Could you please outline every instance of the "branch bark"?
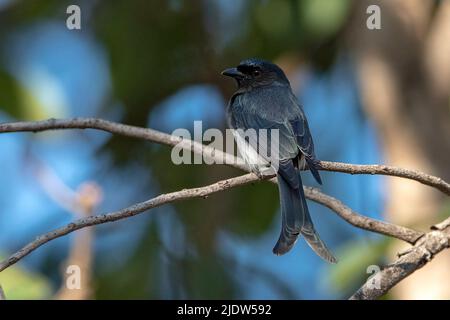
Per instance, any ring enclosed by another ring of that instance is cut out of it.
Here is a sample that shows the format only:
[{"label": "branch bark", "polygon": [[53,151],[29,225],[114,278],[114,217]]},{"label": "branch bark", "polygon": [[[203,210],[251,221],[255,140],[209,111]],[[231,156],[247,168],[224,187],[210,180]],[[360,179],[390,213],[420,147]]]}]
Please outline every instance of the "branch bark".
[{"label": "branch bark", "polygon": [[146,201],[138,203],[118,211],[78,219],[62,227],[41,235],[5,260],[0,263],[0,272],[17,262],[44,244],[50,241],[68,234],[72,232],[86,227],[115,221],[131,217],[144,212],[150,209],[158,207],[165,204],[187,199],[206,197],[211,194],[234,187],[248,184],[256,181],[260,178],[253,174],[247,174],[242,176],[220,181],[211,185],[197,188],[187,189],[161,195]]},{"label": "branch bark", "polygon": [[[427,233],[417,241],[415,245],[403,253],[399,254],[399,258],[393,263],[387,266],[372,277],[354,294],[349,298],[352,300],[371,300],[379,298],[385,294],[398,283],[416,271],[424,266],[429,262],[439,253],[445,249],[450,247],[450,218],[432,227],[433,230]],[[373,280],[375,280],[377,285],[374,285]]]},{"label": "branch bark", "polygon": [[339,172],[353,174],[362,174],[381,175],[394,176],[417,181],[421,183],[435,188],[447,195],[450,195],[450,184],[443,180],[442,178],[434,176],[415,170],[408,169],[384,165],[365,165],[341,163],[336,162],[320,161],[319,163],[322,170],[327,171]]},{"label": "branch bark", "polygon": [[314,201],[327,207],[338,214],[342,218],[349,223],[356,227],[389,236],[402,240],[411,244],[415,244],[419,238],[423,237],[423,232],[418,231],[401,226],[377,220],[361,215],[345,205],[340,201],[330,196],[319,191],[317,188],[305,187],[305,193],[308,199]]},{"label": "branch bark", "polygon": [[[15,132],[36,132],[61,129],[95,129],[104,131],[115,134],[147,140],[161,144],[171,146],[178,145],[197,154],[202,154],[208,158],[243,170],[248,171],[245,165],[240,164],[233,155],[227,153],[188,139],[184,139],[167,134],[156,130],[117,123],[106,120],[93,118],[75,118],[71,119],[51,119],[40,121],[6,123],[0,124],[0,133]],[[418,171],[395,167],[382,165],[360,165],[323,161],[318,162],[322,170],[354,174],[371,174],[395,176],[417,181],[421,183],[435,188],[447,195],[450,195],[450,184],[438,177],[426,174]]]},{"label": "branch bark", "polygon": [[[28,255],[41,246],[50,241],[68,234],[77,230],[91,226],[115,221],[131,217],[160,206],[177,201],[199,198],[206,198],[210,195],[219,192],[235,187],[241,186],[260,181],[263,181],[253,173],[249,173],[238,177],[222,180],[210,185],[202,187],[187,189],[161,195],[149,200],[139,203],[133,205],[118,211],[82,218],[74,221],[62,227],[41,235],[5,260],[0,263],[0,272],[9,267]],[[422,237],[423,233],[407,228],[365,217],[355,212],[338,200],[322,193],[317,189],[309,187],[305,187],[305,194],[308,199],[315,201],[326,206],[334,211],[343,219],[356,227],[397,238],[412,244]],[[268,176],[264,179],[274,181],[272,177]]]}]

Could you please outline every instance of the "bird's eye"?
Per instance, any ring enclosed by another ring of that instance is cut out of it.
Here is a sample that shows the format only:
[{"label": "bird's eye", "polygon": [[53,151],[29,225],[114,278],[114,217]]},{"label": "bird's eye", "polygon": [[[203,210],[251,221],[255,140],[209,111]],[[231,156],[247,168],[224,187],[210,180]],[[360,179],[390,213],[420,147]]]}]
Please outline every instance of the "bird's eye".
[{"label": "bird's eye", "polygon": [[256,77],[260,76],[261,72],[260,70],[256,69],[252,71],[252,73],[254,77]]}]

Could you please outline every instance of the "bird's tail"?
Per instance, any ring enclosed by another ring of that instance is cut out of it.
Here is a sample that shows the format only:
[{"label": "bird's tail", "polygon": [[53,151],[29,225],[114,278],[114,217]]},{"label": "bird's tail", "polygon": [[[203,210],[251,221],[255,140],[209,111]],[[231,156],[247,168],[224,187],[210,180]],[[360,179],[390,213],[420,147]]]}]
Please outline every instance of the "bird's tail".
[{"label": "bird's tail", "polygon": [[325,244],[320,238],[317,232],[314,227],[308,208],[306,202],[306,198],[304,193],[303,186],[301,186],[300,190],[300,196],[302,200],[305,209],[305,222],[301,231],[302,236],[304,237],[310,247],[322,258],[327,261],[331,263],[337,263],[337,260]]},{"label": "bird's tail", "polygon": [[315,229],[309,213],[301,181],[300,175],[298,174],[300,181],[299,188],[294,188],[280,175],[277,176],[281,204],[282,226],[280,236],[273,250],[275,254],[280,255],[284,254],[290,250],[297,240],[299,235],[302,234],[309,245],[320,257],[329,262],[336,263],[336,259],[320,238]]}]

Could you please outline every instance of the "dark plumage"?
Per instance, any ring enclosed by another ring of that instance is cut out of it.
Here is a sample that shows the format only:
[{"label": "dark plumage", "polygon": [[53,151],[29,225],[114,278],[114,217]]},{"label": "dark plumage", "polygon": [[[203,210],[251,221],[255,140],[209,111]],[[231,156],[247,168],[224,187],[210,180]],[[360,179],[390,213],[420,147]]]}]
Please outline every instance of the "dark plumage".
[{"label": "dark plumage", "polygon": [[[303,189],[300,170],[307,166],[312,173],[317,182],[321,184],[321,180],[317,167],[313,141],[304,112],[293,93],[288,80],[283,71],[276,65],[260,59],[249,59],[241,62],[238,67],[225,70],[221,74],[235,78],[238,89],[231,98],[227,108],[228,125],[233,129],[259,129],[278,130],[279,139],[278,146],[278,166],[274,166],[272,160],[272,166],[277,172],[282,218],[282,227],[278,241],[273,249],[274,254],[281,255],[289,251],[295,243],[299,235],[303,236],[314,251],[325,260],[335,263],[337,261],[319,237],[313,225],[308,209]],[[266,165],[270,166],[268,158],[261,153],[264,148],[273,149],[268,145],[264,146],[259,141],[259,136],[257,136],[254,149],[258,150],[260,155],[266,160]],[[243,135],[235,130],[235,137],[238,143],[239,151],[243,152]],[[258,174],[261,174],[261,165],[250,164],[250,168]],[[243,156],[249,162],[250,157]],[[247,143],[253,144],[247,138]]]}]

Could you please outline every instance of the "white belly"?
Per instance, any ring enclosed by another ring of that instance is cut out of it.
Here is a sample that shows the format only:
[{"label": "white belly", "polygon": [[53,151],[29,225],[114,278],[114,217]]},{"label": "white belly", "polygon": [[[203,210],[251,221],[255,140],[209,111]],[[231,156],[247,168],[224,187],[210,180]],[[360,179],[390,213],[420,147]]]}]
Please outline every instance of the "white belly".
[{"label": "white belly", "polygon": [[[243,137],[233,130],[233,134],[237,145],[238,150],[238,154],[245,162],[250,168],[254,172],[258,173],[271,174],[274,172],[274,168],[272,168],[271,163],[260,155],[257,153],[256,146],[252,146],[252,143],[247,142]],[[268,169],[272,172],[267,172]]]}]

